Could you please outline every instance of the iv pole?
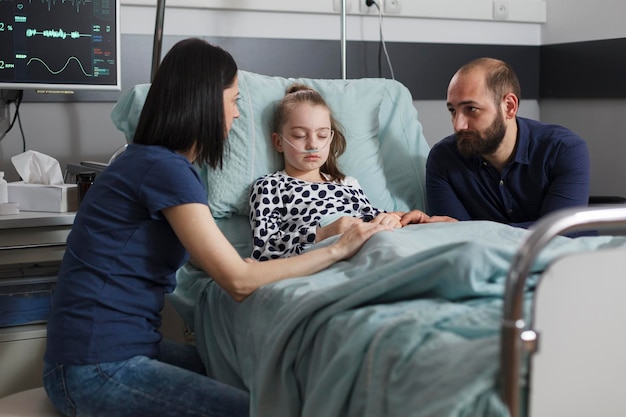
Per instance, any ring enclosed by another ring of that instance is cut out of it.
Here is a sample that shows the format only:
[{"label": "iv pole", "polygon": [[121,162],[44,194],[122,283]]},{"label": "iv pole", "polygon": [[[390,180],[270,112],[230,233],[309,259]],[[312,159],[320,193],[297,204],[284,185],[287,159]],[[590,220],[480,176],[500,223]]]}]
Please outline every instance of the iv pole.
[{"label": "iv pole", "polygon": [[347,75],[346,52],[346,0],[342,0],[341,3],[341,61],[342,79],[346,79]]}]

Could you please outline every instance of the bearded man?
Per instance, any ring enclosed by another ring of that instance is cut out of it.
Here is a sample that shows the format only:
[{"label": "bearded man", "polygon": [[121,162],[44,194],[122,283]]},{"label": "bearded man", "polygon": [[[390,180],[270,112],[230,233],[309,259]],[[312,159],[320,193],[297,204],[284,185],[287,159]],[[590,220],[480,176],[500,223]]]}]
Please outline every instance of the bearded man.
[{"label": "bearded man", "polygon": [[426,167],[426,189],[429,214],[448,217],[459,220],[490,220],[526,228],[544,215],[560,209],[588,205],[590,181],[590,159],[587,145],[581,137],[566,128],[517,116],[520,97],[520,85],[517,77],[510,65],[497,59],[479,58],[468,63],[459,69],[450,81],[447,93],[447,104],[455,133],[443,139],[431,148]]}]

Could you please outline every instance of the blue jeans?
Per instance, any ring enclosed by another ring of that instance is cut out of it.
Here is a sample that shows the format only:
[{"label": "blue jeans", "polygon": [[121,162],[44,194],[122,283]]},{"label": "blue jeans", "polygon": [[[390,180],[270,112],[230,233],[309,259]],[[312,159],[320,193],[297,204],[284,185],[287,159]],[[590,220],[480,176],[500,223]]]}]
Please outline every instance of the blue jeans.
[{"label": "blue jeans", "polygon": [[138,417],[172,417],[191,416],[230,417],[249,416],[249,397],[246,392],[209,378],[204,373],[204,368],[194,346],[164,340],[160,345],[161,349],[159,360],[141,356],[118,362],[109,362],[90,365],[79,365],[45,364],[44,373],[44,386],[51,401],[62,414],[69,417],[93,416]]}]

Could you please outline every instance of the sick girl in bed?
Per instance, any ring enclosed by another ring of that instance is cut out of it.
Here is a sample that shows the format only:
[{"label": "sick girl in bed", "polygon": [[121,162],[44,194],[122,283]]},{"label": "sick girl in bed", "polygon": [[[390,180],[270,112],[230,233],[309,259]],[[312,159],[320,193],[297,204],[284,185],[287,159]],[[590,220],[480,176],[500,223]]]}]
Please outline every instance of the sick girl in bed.
[{"label": "sick girl in bed", "polygon": [[400,228],[401,213],[390,213],[373,207],[355,178],[343,174],[338,166],[338,158],[346,150],[346,140],[341,128],[321,94],[309,87],[301,84],[295,84],[289,87],[274,114],[272,139],[273,147],[284,156],[284,169],[262,177],[256,181],[252,188],[250,198],[250,219],[254,242],[252,258],[262,261],[299,254],[312,245],[328,237],[342,233],[353,224],[368,222]]}]

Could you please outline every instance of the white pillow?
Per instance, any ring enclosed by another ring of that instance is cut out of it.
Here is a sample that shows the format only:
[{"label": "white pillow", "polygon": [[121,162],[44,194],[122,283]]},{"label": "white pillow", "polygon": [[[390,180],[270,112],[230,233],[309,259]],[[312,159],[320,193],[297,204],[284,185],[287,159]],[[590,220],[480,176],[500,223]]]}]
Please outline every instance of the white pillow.
[{"label": "white pillow", "polygon": [[229,146],[222,170],[203,169],[209,195],[209,203],[216,218],[228,217],[234,214],[248,215],[247,203],[250,187],[256,179],[263,175],[283,168],[282,156],[276,152],[271,144],[271,122],[275,107],[289,86],[295,82],[303,83],[320,92],[345,130],[347,145],[346,152],[338,159],[343,172],[358,179],[371,202],[377,207],[388,210],[406,210],[414,208],[425,209],[423,174],[427,154],[429,149],[423,137],[415,108],[408,90],[397,82],[381,79],[329,80],[267,76],[244,71],[239,71],[240,99],[239,103],[240,117],[234,124],[229,135]]}]

